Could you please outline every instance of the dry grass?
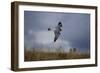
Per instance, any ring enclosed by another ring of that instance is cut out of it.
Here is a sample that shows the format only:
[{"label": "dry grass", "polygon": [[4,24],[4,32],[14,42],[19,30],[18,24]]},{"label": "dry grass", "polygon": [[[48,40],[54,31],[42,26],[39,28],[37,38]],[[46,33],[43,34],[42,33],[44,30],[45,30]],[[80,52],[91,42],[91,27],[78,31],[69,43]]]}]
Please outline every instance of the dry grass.
[{"label": "dry grass", "polygon": [[34,61],[47,60],[55,60],[68,59],[83,59],[90,58],[90,54],[88,53],[82,53],[80,54],[76,52],[71,53],[73,52],[65,53],[55,52],[57,53],[51,52],[44,52],[30,51],[26,51],[25,49],[24,56],[25,56],[24,59],[26,61]]}]

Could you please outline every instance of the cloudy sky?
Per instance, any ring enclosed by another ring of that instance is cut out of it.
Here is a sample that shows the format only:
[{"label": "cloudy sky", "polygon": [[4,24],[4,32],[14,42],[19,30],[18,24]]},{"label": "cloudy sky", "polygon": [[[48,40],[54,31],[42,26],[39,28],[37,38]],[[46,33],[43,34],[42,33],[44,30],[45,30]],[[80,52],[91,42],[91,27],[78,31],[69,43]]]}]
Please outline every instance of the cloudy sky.
[{"label": "cloudy sky", "polygon": [[[53,12],[46,12],[28,11],[24,11],[24,46],[27,48],[39,48],[41,47],[51,49],[51,50],[60,46],[65,50],[67,50],[69,48],[77,48],[82,51],[89,51],[90,47],[90,16],[89,14],[75,13],[69,13]],[[54,34],[53,31],[48,31],[48,27],[53,28],[57,26],[59,21],[61,21],[63,26],[62,29],[61,34],[58,39],[55,43],[53,42],[54,38]]]}]

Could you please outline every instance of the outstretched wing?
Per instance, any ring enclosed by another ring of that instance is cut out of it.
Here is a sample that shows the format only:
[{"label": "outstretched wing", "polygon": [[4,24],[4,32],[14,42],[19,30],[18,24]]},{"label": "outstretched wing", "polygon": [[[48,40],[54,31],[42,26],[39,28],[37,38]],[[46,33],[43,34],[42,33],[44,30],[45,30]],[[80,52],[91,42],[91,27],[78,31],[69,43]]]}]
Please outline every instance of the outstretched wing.
[{"label": "outstretched wing", "polygon": [[55,37],[54,36],[54,41],[55,43],[58,38],[60,34],[60,32],[56,31],[54,31]]}]

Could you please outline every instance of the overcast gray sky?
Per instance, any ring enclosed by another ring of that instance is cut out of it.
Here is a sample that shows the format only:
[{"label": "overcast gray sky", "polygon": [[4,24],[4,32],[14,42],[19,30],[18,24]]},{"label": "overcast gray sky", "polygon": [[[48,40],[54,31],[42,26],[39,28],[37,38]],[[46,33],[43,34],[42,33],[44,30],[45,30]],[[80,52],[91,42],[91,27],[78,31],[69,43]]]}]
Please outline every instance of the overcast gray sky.
[{"label": "overcast gray sky", "polygon": [[[54,45],[58,46],[60,46],[58,45],[63,46],[64,49],[73,48],[77,48],[82,51],[88,51],[90,48],[90,14],[74,13],[68,13],[52,12],[45,12],[29,11],[24,11],[24,46],[27,48],[38,48],[43,47],[44,44],[45,48],[49,48],[50,50],[51,44],[54,48]],[[57,26],[59,21],[61,21],[63,26],[62,28],[61,35],[56,42],[57,43],[53,43],[54,38],[54,34],[53,31],[48,31],[48,27],[53,28]]]}]

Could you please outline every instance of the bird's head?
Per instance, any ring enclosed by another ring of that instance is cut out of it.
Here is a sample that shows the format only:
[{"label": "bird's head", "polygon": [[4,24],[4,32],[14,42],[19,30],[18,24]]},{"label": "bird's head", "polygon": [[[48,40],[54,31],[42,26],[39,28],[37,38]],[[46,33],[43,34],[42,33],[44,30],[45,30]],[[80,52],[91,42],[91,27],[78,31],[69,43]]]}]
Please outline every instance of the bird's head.
[{"label": "bird's head", "polygon": [[57,24],[61,27],[62,27],[62,23],[60,22]]},{"label": "bird's head", "polygon": [[50,29],[52,28],[48,28],[48,31],[52,30]]}]

